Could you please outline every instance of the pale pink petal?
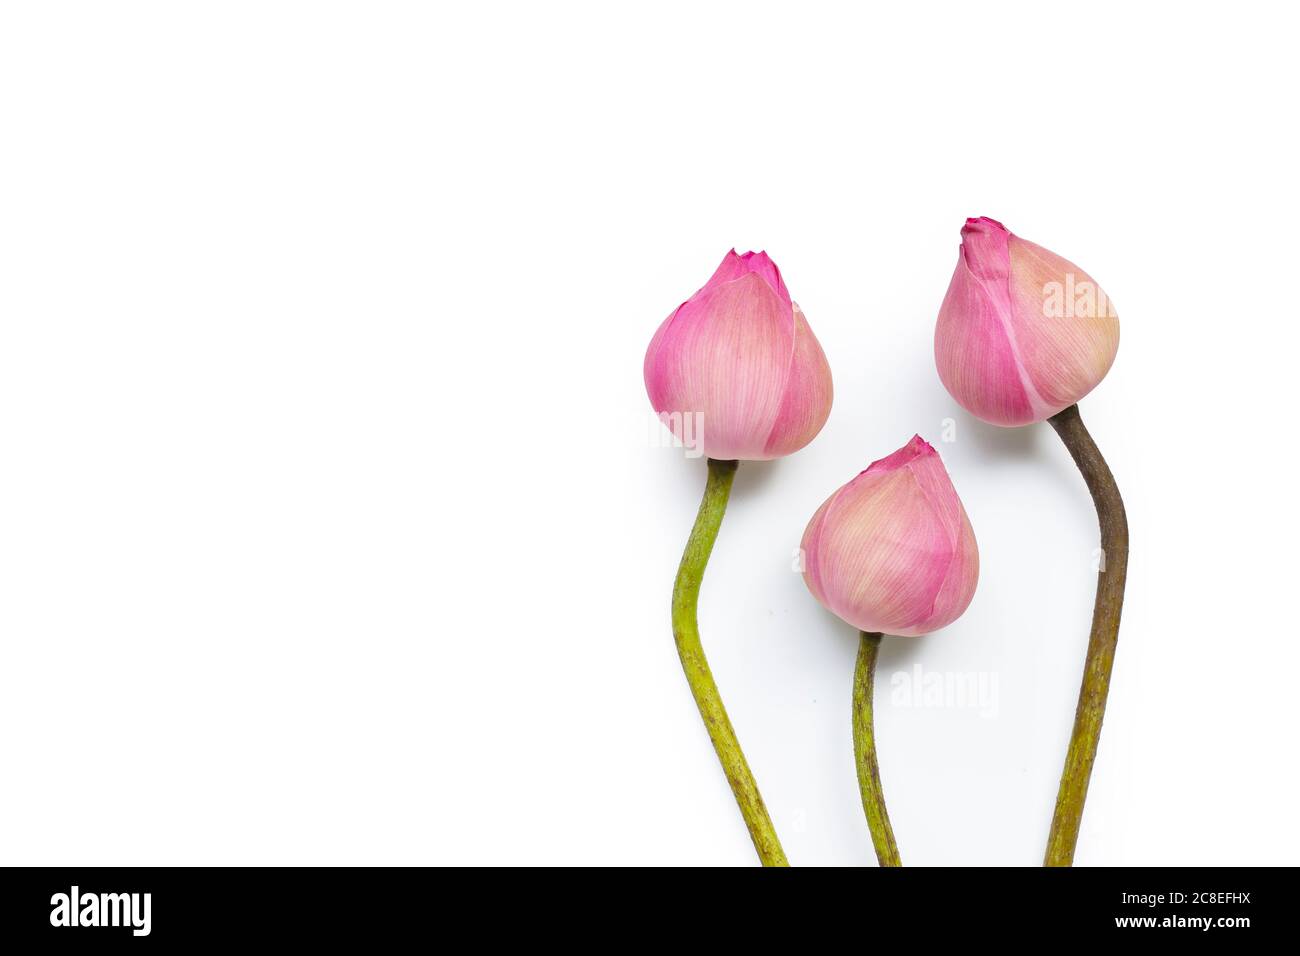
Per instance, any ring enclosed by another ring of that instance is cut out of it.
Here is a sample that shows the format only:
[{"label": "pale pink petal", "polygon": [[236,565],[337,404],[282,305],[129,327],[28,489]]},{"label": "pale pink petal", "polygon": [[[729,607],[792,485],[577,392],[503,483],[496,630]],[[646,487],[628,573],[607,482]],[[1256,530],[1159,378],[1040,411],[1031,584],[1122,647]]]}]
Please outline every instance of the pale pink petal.
[{"label": "pale pink petal", "polygon": [[947,569],[950,545],[942,527],[927,508],[915,481],[905,469],[878,475],[867,472],[857,478],[835,502],[835,522],[827,522],[821,531],[819,563],[823,590],[831,610],[859,629],[895,634],[907,633],[910,627],[927,615]]},{"label": "pale pink petal", "polygon": [[803,571],[805,582],[818,601],[829,607],[822,585],[821,560],[821,532],[836,499],[844,489],[838,489],[820,507],[808,524],[801,542],[801,549],[803,557]]},{"label": "pale pink petal", "polygon": [[970,522],[963,509],[961,515],[961,532],[958,539],[958,545],[943,583],[935,598],[931,614],[916,626],[916,633],[929,633],[947,626],[963,614],[973,598],[979,575],[978,547]]},{"label": "pale pink petal", "polygon": [[1095,281],[1071,262],[1034,243],[1012,236],[1009,246],[1013,322],[1022,364],[1040,401],[1039,413],[1043,419],[1081,400],[1105,377],[1115,359],[1119,341],[1119,321],[1108,298]]},{"label": "pale pink petal", "polygon": [[823,351],[797,304],[793,306],[794,324],[794,346],[781,406],[764,448],[764,458],[783,457],[805,446],[818,434],[828,418],[832,404],[833,390],[830,368]]},{"label": "pale pink petal", "polygon": [[930,445],[923,443],[926,449],[907,465],[950,543],[950,560],[940,587],[935,592],[930,609],[910,626],[917,633],[927,633],[944,627],[962,614],[972,599],[978,579],[978,550],[973,531],[964,508],[938,455]]},{"label": "pale pink petal", "polygon": [[978,554],[969,522],[935,450],[917,436],[899,451],[876,462],[828,499],[813,517],[803,537],[805,579],[811,592],[831,611],[861,630],[908,636],[927,633],[951,623],[966,609],[973,595],[978,575]]}]

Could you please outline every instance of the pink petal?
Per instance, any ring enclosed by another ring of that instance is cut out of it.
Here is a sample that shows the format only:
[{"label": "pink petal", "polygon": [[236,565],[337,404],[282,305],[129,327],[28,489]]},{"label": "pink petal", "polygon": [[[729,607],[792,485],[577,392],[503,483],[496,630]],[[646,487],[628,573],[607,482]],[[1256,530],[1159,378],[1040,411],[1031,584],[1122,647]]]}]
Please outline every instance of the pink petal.
[{"label": "pink petal", "polygon": [[766,443],[781,406],[794,343],[793,318],[786,305],[761,276],[751,272],[736,279],[707,286],[666,320],[652,340],[645,362],[645,378],[650,401],[657,412],[702,415],[703,453],[717,459],[766,459]]},{"label": "pink petal", "polygon": [[1008,232],[993,220],[971,219],[962,230],[963,242],[956,269],[941,307],[935,333],[935,359],[941,381],[959,403],[978,418],[1003,426],[1026,424],[1034,420],[1034,408],[1020,369],[1010,326],[1012,309],[1008,284],[1009,269]]},{"label": "pink petal", "polygon": [[765,252],[748,252],[738,256],[733,248],[727,255],[701,292],[720,284],[734,280],[748,274],[758,274],[769,286],[788,306],[793,304],[778,267]]},{"label": "pink petal", "polygon": [[798,306],[793,304],[794,328],[794,343],[781,406],[764,448],[764,458],[783,457],[807,445],[820,431],[829,416],[833,397],[833,389],[830,369],[823,351]]},{"label": "pink petal", "polygon": [[[1112,364],[1118,345],[1118,322],[1103,293],[1082,270],[1048,250],[1014,236],[995,219],[967,219],[959,259],[936,325],[935,356],[940,378],[956,400],[975,416],[994,424],[1012,426],[1041,421],[1081,399],[1102,379]],[[1072,293],[1074,289],[1094,290],[1095,311],[1078,314]],[[1067,314],[1050,314],[1052,287],[1058,287],[1067,299]]]},{"label": "pink petal", "polygon": [[690,436],[710,458],[762,460],[784,456],[804,446],[818,433],[828,417],[832,398],[830,371],[825,356],[801,312],[792,303],[778,268],[764,252],[737,255],[732,249],[706,284],[662,323],[648,347],[643,368],[648,393],[655,410],[670,417],[667,423],[681,440],[686,415],[701,434]]}]

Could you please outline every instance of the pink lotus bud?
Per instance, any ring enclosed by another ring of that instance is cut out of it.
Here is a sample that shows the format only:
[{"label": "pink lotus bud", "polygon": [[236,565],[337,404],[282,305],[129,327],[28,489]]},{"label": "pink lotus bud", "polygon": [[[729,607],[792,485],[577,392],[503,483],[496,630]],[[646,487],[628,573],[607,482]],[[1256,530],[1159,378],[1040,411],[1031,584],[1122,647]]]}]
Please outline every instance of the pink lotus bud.
[{"label": "pink lotus bud", "polygon": [[960,617],[971,601],[978,578],[978,549],[971,525],[937,452],[917,435],[906,446],[876,462],[832,495],[814,515],[803,536],[804,578],[811,592],[825,607],[861,631],[914,637],[942,628]]},{"label": "pink lotus bud", "polygon": [[958,263],[939,314],[935,337],[935,355],[940,379],[955,399],[975,416],[994,425],[1017,426],[1045,420],[1088,394],[1109,371],[1117,351],[1120,325],[1108,298],[1089,276],[1072,263],[1043,248],[1013,235],[1000,223],[984,217],[966,220]]},{"label": "pink lotus bud", "polygon": [[797,304],[793,303],[777,267],[764,252],[739,255],[731,250],[708,283],[665,320],[649,344],[644,363],[644,377],[651,404],[679,441],[715,459],[767,460],[785,456],[803,447],[817,435],[828,417],[832,399],[831,375],[826,358]]}]

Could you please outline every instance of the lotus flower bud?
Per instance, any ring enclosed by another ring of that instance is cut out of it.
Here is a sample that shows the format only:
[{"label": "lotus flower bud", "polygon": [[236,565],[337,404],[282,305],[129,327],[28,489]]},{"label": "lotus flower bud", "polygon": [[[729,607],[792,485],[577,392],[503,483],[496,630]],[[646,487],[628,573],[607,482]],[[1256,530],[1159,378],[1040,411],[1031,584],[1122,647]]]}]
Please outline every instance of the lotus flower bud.
[{"label": "lotus flower bud", "polygon": [[831,375],[826,358],[797,304],[793,303],[775,263],[763,252],[738,255],[732,249],[707,284],[674,311],[661,325],[649,345],[644,362],[644,377],[651,404],[680,442],[714,459],[767,460],[785,456],[803,447],[817,435],[828,417],[832,399]]},{"label": "lotus flower bud", "polygon": [[1104,292],[1086,273],[1062,257],[1016,236],[993,219],[979,218],[967,220],[957,265],[939,314],[935,337],[935,355],[940,379],[958,403],[978,418],[995,425],[1016,426],[1043,421],[1084,397],[1103,379],[1114,361],[1119,341],[1119,322]]},{"label": "lotus flower bud", "polygon": [[957,619],[971,602],[978,578],[978,549],[971,525],[937,452],[917,435],[907,445],[869,467],[835,493],[816,511],[803,536],[804,578],[811,592],[825,607],[861,631],[915,637],[942,628]]}]

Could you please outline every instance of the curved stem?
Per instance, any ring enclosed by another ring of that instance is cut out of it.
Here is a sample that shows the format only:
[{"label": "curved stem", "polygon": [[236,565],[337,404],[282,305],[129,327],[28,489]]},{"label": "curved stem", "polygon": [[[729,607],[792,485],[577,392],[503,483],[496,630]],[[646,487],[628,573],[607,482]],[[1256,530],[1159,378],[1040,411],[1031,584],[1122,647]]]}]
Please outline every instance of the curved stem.
[{"label": "curved stem", "polygon": [[863,807],[880,866],[902,866],[901,860],[887,812],[875,749],[873,711],[874,675],[879,646],[882,638],[880,633],[862,632],[855,669],[853,689],[853,735],[856,767]]},{"label": "curved stem", "polygon": [[1095,504],[1099,519],[1101,546],[1098,581],[1091,629],[1075,719],[1061,780],[1044,860],[1044,866],[1068,866],[1072,864],[1091,772],[1096,754],[1109,687],[1119,629],[1128,560],[1128,529],[1124,505],[1110,470],[1083,423],[1075,404],[1048,419],[1080,469]]},{"label": "curved stem", "polygon": [[687,680],[763,866],[788,866],[784,852],[724,707],[701,644],[697,621],[697,602],[703,575],[723,516],[738,462],[709,459],[705,492],[677,574],[672,601],[672,625],[677,648]]}]

